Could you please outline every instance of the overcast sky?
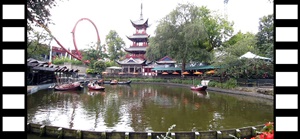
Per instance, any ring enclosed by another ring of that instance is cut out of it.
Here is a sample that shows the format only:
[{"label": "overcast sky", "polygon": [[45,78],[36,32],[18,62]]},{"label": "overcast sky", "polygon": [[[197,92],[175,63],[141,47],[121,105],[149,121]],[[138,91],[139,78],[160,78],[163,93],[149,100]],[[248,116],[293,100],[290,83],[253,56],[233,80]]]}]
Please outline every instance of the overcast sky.
[{"label": "overcast sky", "polygon": [[[110,30],[116,30],[120,37],[122,37],[128,47],[132,42],[125,37],[130,36],[135,32],[135,28],[131,24],[130,20],[138,20],[140,15],[141,7],[141,3],[143,3],[143,15],[144,19],[149,19],[148,23],[152,25],[147,30],[148,34],[153,35],[158,21],[159,20],[168,14],[176,7],[178,3],[186,3],[187,1],[198,6],[207,6],[208,9],[215,11],[222,15],[226,11],[229,21],[234,21],[234,28],[235,32],[241,30],[243,33],[248,32],[257,33],[259,18],[273,13],[273,3],[271,3],[267,0],[230,0],[226,7],[224,5],[223,0],[64,0],[64,2],[59,2],[57,7],[51,8],[51,18],[56,25],[50,25],[49,28],[53,34],[60,42],[64,47],[74,49],[71,32],[78,20],[82,18],[88,18],[94,22],[100,35],[101,44],[105,44],[105,38]],[[87,21],[82,21],[77,25],[75,33],[77,45],[80,49],[87,48],[87,44],[97,41],[97,36],[93,25]],[[52,46],[59,46],[53,41]]]}]

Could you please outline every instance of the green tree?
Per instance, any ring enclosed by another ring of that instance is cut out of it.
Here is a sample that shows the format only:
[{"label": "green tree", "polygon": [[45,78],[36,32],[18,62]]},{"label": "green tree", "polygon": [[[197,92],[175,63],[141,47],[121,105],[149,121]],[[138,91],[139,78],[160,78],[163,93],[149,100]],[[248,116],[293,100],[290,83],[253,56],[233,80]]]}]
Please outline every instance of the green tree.
[{"label": "green tree", "polygon": [[213,16],[211,12],[205,7],[204,7],[199,8],[203,11],[205,11],[201,20],[204,26],[205,32],[207,35],[207,39],[205,45],[207,50],[210,52],[215,48],[217,48],[221,46],[223,42],[223,41],[228,39],[228,37],[231,37],[233,32],[233,22],[229,22],[226,18],[222,18],[222,16],[217,14]]},{"label": "green tree", "polygon": [[[272,63],[269,63],[259,59],[240,59],[239,57],[249,51],[256,54],[259,52],[255,47],[257,42],[255,35],[250,33],[245,33],[247,34],[239,34],[240,38],[240,40],[233,44],[225,48],[220,52],[218,57],[216,57],[215,62],[213,65],[222,67],[218,70],[218,74],[221,76],[225,75],[228,76],[236,78],[244,78],[248,79],[252,78],[262,78],[267,71],[269,75],[272,74],[272,67],[273,67]],[[232,38],[235,39],[237,38]]]},{"label": "green tree", "polygon": [[243,40],[244,35],[240,30],[239,32],[231,37],[228,41],[224,42],[222,46],[225,47],[225,48],[233,45],[240,41],[242,38]]},{"label": "green tree", "polygon": [[106,66],[106,65],[104,61],[97,61],[93,63],[93,68],[95,73],[100,73],[101,74],[104,70],[105,72]]},{"label": "green tree", "polygon": [[[27,40],[28,38],[27,49],[27,58],[33,58],[39,60],[44,60],[44,58],[47,54],[48,56],[50,51],[49,45],[50,45],[51,39],[47,33],[40,32],[34,31],[33,30],[33,34],[29,35],[28,34]],[[47,42],[50,44],[46,44]]]},{"label": "green tree", "polygon": [[170,56],[182,64],[182,71],[184,71],[187,62],[197,61],[204,62],[209,62],[213,57],[211,52],[215,47],[219,47],[221,43],[223,38],[227,36],[232,29],[231,24],[227,21],[219,17],[212,16],[210,11],[205,7],[198,7],[194,5],[187,3],[189,4],[180,4],[169,14],[160,21],[155,31],[155,36],[150,39],[150,48],[147,49],[146,57],[150,59],[157,60],[166,55]]},{"label": "green tree", "polygon": [[125,46],[125,42],[122,39],[118,34],[116,31],[112,30],[111,29],[109,33],[106,37],[106,43],[108,47],[108,51],[109,59],[112,61],[114,61],[124,56],[125,54],[125,52],[121,49]]},{"label": "green tree", "polygon": [[260,17],[259,26],[259,31],[256,36],[257,38],[257,48],[260,52],[261,55],[268,57],[273,58],[273,53],[274,37],[274,23],[273,18],[274,20],[273,14],[265,16],[261,18]]},{"label": "green tree", "polygon": [[34,22],[36,21],[46,26],[50,23],[51,23],[51,16],[50,9],[56,6],[58,1],[65,1],[63,0],[27,0],[27,4],[26,9],[27,18],[28,22],[27,21],[28,30],[31,30],[32,25],[36,25],[35,24]]},{"label": "green tree", "polygon": [[[83,56],[82,60],[86,62],[90,69],[91,69],[95,68],[93,66],[95,62],[99,60],[103,60],[108,57],[106,53],[103,53],[105,52],[101,50],[106,46],[104,45],[100,45],[100,47],[97,47],[97,45],[93,45],[93,44],[89,46],[91,47],[82,51],[82,56]],[[97,48],[99,49],[96,49]]]}]

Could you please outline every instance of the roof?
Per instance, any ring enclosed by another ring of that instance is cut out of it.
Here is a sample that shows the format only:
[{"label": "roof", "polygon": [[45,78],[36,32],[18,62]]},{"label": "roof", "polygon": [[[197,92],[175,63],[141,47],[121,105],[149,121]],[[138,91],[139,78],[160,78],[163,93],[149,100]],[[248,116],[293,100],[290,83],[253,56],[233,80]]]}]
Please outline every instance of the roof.
[{"label": "roof", "polygon": [[153,71],[158,70],[168,71],[166,70],[176,70],[174,71],[179,70],[181,70],[181,67],[155,67],[151,70]]},{"label": "roof", "polygon": [[[218,68],[220,67],[210,66],[212,65],[208,65],[206,66],[202,66],[188,67],[184,68],[187,70],[199,70],[214,69]],[[151,70],[153,71],[158,70],[164,70],[162,71],[171,70],[176,70],[174,71],[179,70],[181,70],[181,67],[155,67]]]},{"label": "roof", "polygon": [[221,67],[219,67],[210,65],[206,65],[204,66],[198,66],[190,67],[186,67],[186,70],[201,70],[212,69],[216,69]]},{"label": "roof", "polygon": [[259,56],[250,52],[248,52],[246,53],[238,58],[241,58],[239,59],[243,58],[254,59],[258,59],[271,60],[271,58],[270,58]]},{"label": "roof", "polygon": [[121,61],[117,61],[117,63],[119,63],[121,65],[140,65],[145,63],[147,61],[139,58],[128,58],[126,59]]},{"label": "roof", "polygon": [[146,20],[141,19],[134,21],[130,20],[133,26],[143,26],[148,27],[148,19]]},{"label": "roof", "polygon": [[175,61],[171,58],[168,56],[166,56],[162,58],[158,61],[155,63],[163,64],[172,63],[176,63],[176,61]]},{"label": "roof", "polygon": [[70,69],[65,66],[60,66],[52,64],[47,63],[49,62],[41,61],[31,58],[30,58],[28,59],[27,60],[27,65],[28,67],[32,67],[32,69],[37,70],[52,71],[68,72],[77,72],[80,70],[76,69],[77,70],[73,69]]},{"label": "roof", "polygon": [[125,51],[146,51],[146,49],[147,47],[140,46],[137,46],[133,47],[125,48]]}]

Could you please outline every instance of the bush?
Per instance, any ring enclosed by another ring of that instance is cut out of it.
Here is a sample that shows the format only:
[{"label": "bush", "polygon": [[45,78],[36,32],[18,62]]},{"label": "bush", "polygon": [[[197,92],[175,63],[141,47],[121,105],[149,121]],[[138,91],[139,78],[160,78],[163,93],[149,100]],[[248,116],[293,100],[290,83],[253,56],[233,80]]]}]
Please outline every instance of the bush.
[{"label": "bush", "polygon": [[82,61],[72,59],[71,61],[69,58],[56,58],[51,62],[56,65],[61,65],[67,62],[67,63],[71,63],[75,65],[83,65]]},{"label": "bush", "polygon": [[210,81],[208,85],[208,86],[212,87],[216,87],[220,88],[229,89],[236,88],[237,87],[237,83],[236,79],[231,78],[224,83],[222,83],[214,81]]}]

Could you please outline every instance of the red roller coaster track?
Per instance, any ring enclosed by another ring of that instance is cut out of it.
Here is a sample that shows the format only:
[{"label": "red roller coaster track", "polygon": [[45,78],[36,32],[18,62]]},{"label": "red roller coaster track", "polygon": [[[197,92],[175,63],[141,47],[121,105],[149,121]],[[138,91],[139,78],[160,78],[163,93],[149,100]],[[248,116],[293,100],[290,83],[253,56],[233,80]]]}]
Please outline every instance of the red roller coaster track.
[{"label": "red roller coaster track", "polygon": [[41,24],[37,21],[35,19],[35,23],[36,22],[48,32],[52,38],[56,41],[59,46],[74,58],[76,58],[78,60],[82,61],[82,56],[78,49],[76,44],[75,33],[76,28],[79,22],[85,20],[89,21],[95,28],[97,35],[97,45],[96,49],[98,50],[98,48],[100,44],[100,38],[97,27],[96,26],[90,19],[86,18],[81,18],[81,19],[77,21],[71,33],[72,33],[73,38],[73,42],[76,52],[77,55],[72,54],[69,50],[68,50],[53,36],[51,32],[45,25]]}]

